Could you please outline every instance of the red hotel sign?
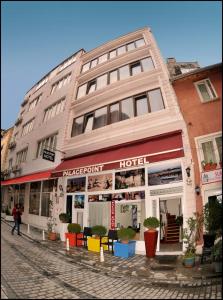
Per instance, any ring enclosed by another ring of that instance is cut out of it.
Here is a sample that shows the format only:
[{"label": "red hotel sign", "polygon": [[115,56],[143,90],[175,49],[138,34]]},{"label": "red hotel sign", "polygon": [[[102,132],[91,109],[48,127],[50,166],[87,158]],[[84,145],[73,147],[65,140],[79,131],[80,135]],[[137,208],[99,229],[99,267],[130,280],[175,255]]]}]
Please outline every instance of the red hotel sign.
[{"label": "red hotel sign", "polygon": [[138,157],[140,158],[135,158],[119,161],[121,162],[116,162],[112,163],[104,164],[97,165],[84,167],[82,168],[78,168],[70,170],[63,171],[63,176],[81,175],[83,174],[99,172],[106,170],[117,168],[125,168],[138,166],[143,165],[147,163],[149,163],[149,161],[147,161],[147,157]]},{"label": "red hotel sign", "polygon": [[112,200],[111,203],[111,229],[115,229],[115,200]]}]

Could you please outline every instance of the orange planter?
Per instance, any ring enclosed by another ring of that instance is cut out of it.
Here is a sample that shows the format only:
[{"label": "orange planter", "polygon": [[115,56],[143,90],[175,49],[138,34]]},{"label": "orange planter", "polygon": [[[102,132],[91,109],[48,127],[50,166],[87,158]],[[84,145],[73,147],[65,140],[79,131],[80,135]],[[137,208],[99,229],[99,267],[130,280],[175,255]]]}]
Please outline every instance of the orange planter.
[{"label": "orange planter", "polygon": [[[78,246],[82,246],[83,245],[83,241],[78,240],[77,242],[77,246],[76,243],[76,233],[65,233],[65,245],[66,243],[67,237],[69,240],[69,245],[72,247]],[[83,237],[83,233],[79,233],[77,234],[79,238],[82,237]]]},{"label": "orange planter", "polygon": [[209,163],[205,165],[204,166],[204,171],[211,171],[216,169],[217,167],[217,163],[209,164]]}]

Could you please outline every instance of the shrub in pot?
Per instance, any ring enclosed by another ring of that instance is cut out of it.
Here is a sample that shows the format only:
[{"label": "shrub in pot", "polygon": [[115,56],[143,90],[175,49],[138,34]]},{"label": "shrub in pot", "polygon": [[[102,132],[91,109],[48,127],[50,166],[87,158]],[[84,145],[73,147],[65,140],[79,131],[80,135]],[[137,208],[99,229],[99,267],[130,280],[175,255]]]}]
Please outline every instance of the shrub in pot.
[{"label": "shrub in pot", "polygon": [[65,213],[61,213],[60,215],[59,213],[59,218],[62,223],[69,223],[70,219],[70,218],[69,214]]},{"label": "shrub in pot", "polygon": [[135,249],[136,241],[132,241],[136,234],[135,230],[129,227],[130,228],[122,228],[117,232],[119,241],[115,242],[114,245],[114,255],[120,257],[126,258],[131,257],[135,255]]},{"label": "shrub in pot", "polygon": [[213,264],[214,266],[215,272],[222,272],[222,239],[223,238],[219,239],[217,243],[213,246],[211,255],[212,257]]},{"label": "shrub in pot", "polygon": [[75,223],[69,223],[67,227],[68,233],[65,233],[65,238],[69,240],[69,245],[72,246],[80,246],[82,245],[82,241],[78,241],[78,243],[76,243],[76,236],[80,234],[81,230],[81,226],[79,224]]},{"label": "shrub in pot", "polygon": [[[102,237],[106,235],[107,230],[104,226],[100,225],[96,225],[92,227],[92,234],[93,236],[88,238],[88,243],[87,241],[88,246],[88,250],[91,251],[96,252],[100,252],[100,247],[101,241],[104,242],[108,241],[107,240],[107,237]],[[107,250],[107,248],[108,246],[105,246],[104,244],[103,249]]]},{"label": "shrub in pot", "polygon": [[150,217],[145,219],[143,224],[148,230],[144,232],[144,236],[146,252],[146,256],[149,257],[153,257],[155,256],[157,241],[158,236],[158,232],[156,229],[160,224],[159,220],[155,217]]},{"label": "shrub in pot", "polygon": [[107,230],[104,226],[100,225],[96,225],[92,227],[92,234],[97,238],[101,238],[99,237],[105,236],[105,235],[107,231]]},{"label": "shrub in pot", "polygon": [[183,265],[186,267],[192,267],[195,265],[196,247],[196,243],[199,241],[201,234],[203,223],[203,215],[198,213],[194,213],[194,217],[192,217],[188,218],[187,222],[187,228],[184,228],[183,233],[183,238],[184,242],[186,245],[186,250],[183,257]]}]

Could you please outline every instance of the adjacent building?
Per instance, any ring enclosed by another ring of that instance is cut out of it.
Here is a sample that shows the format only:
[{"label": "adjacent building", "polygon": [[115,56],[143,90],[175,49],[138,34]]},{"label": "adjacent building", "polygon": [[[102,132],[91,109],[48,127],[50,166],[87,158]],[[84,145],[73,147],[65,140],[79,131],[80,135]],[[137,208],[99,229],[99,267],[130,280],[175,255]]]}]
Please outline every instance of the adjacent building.
[{"label": "adjacent building", "polygon": [[13,130],[13,127],[10,128],[5,130],[3,128],[1,131],[1,178],[3,179],[8,176],[7,167],[7,160],[9,149],[10,148],[13,146],[10,142]]},{"label": "adjacent building", "polygon": [[195,173],[196,210],[202,213],[202,208],[207,202],[217,198],[220,201],[222,201],[222,63],[219,63],[195,70],[185,74],[179,75],[172,79],[172,83],[177,97],[180,108],[185,120],[188,131],[190,141],[190,145]]},{"label": "adjacent building", "polygon": [[[194,174],[187,127],[180,111],[175,93],[169,79],[169,73],[150,28],[143,28],[104,44],[88,52],[81,50],[51,71],[27,92],[13,134],[17,147],[10,153],[8,166],[13,171],[10,178],[3,183],[5,190],[4,198],[11,203],[18,201],[24,203],[24,214],[23,221],[41,227],[45,227],[49,213],[49,199],[54,201],[54,216],[58,219],[59,213],[66,212],[70,214],[72,222],[76,222],[83,226],[105,225],[107,228],[134,227],[137,231],[136,253],[145,253],[143,232],[144,232],[143,222],[146,217],[155,216],[161,221],[157,249],[161,253],[182,253],[184,246],[178,230],[171,233],[168,229],[169,217],[183,216],[184,223],[196,210]],[[44,160],[42,154],[44,148],[56,153],[54,162]]]}]

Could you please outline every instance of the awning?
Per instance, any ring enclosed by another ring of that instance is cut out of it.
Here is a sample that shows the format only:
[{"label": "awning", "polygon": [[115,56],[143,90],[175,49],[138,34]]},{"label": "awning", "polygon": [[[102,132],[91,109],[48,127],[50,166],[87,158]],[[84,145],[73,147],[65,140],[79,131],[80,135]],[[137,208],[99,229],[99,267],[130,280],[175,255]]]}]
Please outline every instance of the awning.
[{"label": "awning", "polygon": [[[55,168],[52,172],[52,176],[64,176],[60,173],[67,170],[98,164],[101,164],[119,160],[128,159],[128,158],[146,155],[151,155],[151,162],[179,157],[181,157],[184,155],[183,151],[182,134],[182,130],[171,132],[132,142],[118,145],[116,146],[84,154],[74,157],[65,160]],[[171,151],[178,151],[178,154],[173,154],[175,153]]]},{"label": "awning", "polygon": [[14,178],[2,181],[1,180],[1,185],[4,186],[4,185],[21,184],[27,182],[36,181],[40,180],[49,179],[51,176],[52,169],[50,170],[49,170],[42,172],[35,173],[26,175],[19,177]]}]

